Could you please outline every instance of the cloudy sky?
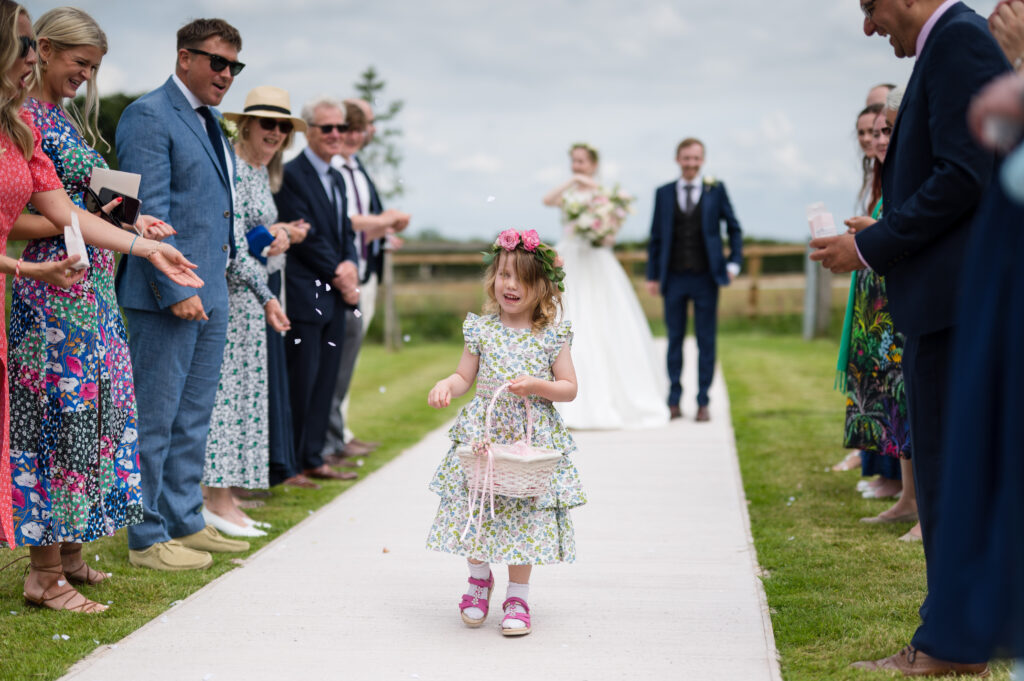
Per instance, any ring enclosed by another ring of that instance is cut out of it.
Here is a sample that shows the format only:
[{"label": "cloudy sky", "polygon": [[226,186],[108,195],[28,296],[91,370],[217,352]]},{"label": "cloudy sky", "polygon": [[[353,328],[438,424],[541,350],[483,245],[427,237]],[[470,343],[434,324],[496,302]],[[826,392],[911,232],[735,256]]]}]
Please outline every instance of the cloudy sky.
[{"label": "cloudy sky", "polygon": [[[402,178],[407,194],[392,204],[414,214],[412,231],[431,228],[453,237],[488,237],[505,226],[535,227],[546,239],[558,237],[558,211],[541,206],[541,195],[568,176],[567,148],[574,141],[587,141],[602,151],[602,179],[637,194],[636,212],[624,228],[626,238],[641,239],[648,232],[654,188],[677,177],[674,147],[683,136],[700,136],[707,144],[706,172],[724,181],[748,235],[799,240],[807,234],[804,205],[823,200],[838,217],[850,215],[859,181],[854,122],[869,86],[884,81],[906,83],[913,62],[895,59],[886,39],[863,36],[859,0],[692,0],[677,3],[648,0],[522,0],[501,3],[488,0],[241,0],[153,2],[82,0],[76,4],[97,18],[109,37],[111,47],[99,74],[101,92],[143,92],[160,85],[173,70],[175,30],[192,17],[221,16],[239,28],[245,44],[239,58],[247,64],[220,108],[238,111],[249,88],[271,84],[291,90],[294,110],[315,95],[351,96],[360,73],[372,63],[388,83],[382,100],[403,99],[407,105],[397,122],[404,132]],[[968,0],[967,4],[986,17],[997,0]],[[33,17],[50,7],[28,2]]]}]

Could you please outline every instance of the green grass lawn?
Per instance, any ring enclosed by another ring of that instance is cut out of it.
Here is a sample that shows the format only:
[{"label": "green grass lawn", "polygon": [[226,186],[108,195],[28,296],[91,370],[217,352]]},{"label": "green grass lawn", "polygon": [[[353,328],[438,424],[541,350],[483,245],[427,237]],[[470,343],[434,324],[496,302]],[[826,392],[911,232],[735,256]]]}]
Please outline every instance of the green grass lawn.
[{"label": "green grass lawn", "polygon": [[[826,472],[826,468],[846,455],[842,447],[844,397],[832,390],[836,351],[835,341],[804,342],[796,336],[746,332],[721,334],[719,356],[728,385],[744,487],[748,498],[754,539],[769,605],[784,678],[788,681],[820,681],[824,679],[871,680],[880,675],[847,669],[852,661],[885,657],[908,643],[919,622],[917,610],[925,594],[924,561],[921,545],[896,541],[910,526],[863,525],[858,519],[883,511],[890,502],[863,499],[853,489],[859,474]],[[1009,679],[1007,664],[994,668],[994,679]]]},{"label": "green grass lawn", "polygon": [[[276,487],[264,507],[249,512],[254,518],[274,524],[268,536],[254,540],[249,554],[216,556],[213,567],[201,572],[160,573],[131,566],[127,560],[126,532],[88,544],[84,552],[91,565],[114,574],[108,584],[79,588],[89,598],[112,605],[106,613],[86,616],[69,613],[56,613],[26,606],[22,598],[23,562],[0,573],[0,681],[57,679],[75,662],[103,645],[113,644],[222,574],[236,568],[236,561],[254,552],[355,483],[330,481],[317,490]],[[379,346],[364,346],[353,381],[350,419],[362,439],[381,441],[383,446],[364,459],[365,465],[358,469],[364,478],[454,415],[454,410],[433,410],[426,405],[426,395],[435,382],[455,370],[461,351],[460,344],[409,344],[398,354],[389,354]],[[0,552],[0,567],[9,560],[27,554],[27,549]],[[454,403],[460,406],[468,396]]]}]

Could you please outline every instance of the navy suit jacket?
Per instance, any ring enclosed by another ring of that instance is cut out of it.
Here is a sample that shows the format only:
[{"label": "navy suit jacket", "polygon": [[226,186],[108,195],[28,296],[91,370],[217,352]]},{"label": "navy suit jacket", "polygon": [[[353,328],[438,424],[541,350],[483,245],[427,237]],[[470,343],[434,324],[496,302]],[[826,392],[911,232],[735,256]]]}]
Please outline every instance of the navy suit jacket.
[{"label": "navy suit jacket", "polygon": [[[726,286],[730,283],[726,266],[727,262],[742,264],[742,233],[724,185],[717,181],[712,184],[705,184],[702,189],[701,200],[704,239],[709,265],[709,273],[719,286]],[[660,187],[656,190],[648,253],[646,278],[650,281],[659,281],[662,295],[665,291],[672,250],[674,214],[677,203],[676,180]],[[721,224],[725,221],[730,247],[729,259],[724,257]]]},{"label": "navy suit jacket", "polygon": [[[204,126],[178,86],[169,78],[163,86],[143,96],[126,108],[119,121],[116,133],[116,150],[121,170],[142,174],[139,196],[145,213],[158,217],[174,227],[178,233],[165,239],[199,267],[195,272],[206,282],[202,288],[195,289],[176,285],[141,257],[121,257],[116,278],[117,297],[121,306],[132,309],[156,311],[198,294],[207,313],[215,309],[227,310],[227,289],[225,275],[232,233],[232,178],[226,177]],[[228,143],[228,153],[234,158]]]},{"label": "navy suit jacket", "polygon": [[347,308],[339,291],[329,286],[338,265],[345,260],[358,263],[358,255],[355,248],[354,235],[347,213],[347,206],[343,181],[340,187],[342,222],[340,227],[330,198],[325,191],[316,170],[302,152],[285,166],[282,187],[274,197],[281,221],[306,220],[310,225],[309,233],[304,241],[292,245],[287,252],[286,282],[289,318],[299,322],[323,324]]},{"label": "navy suit jacket", "polygon": [[955,305],[966,248],[969,227],[983,191],[995,169],[995,156],[977,145],[967,129],[967,107],[982,86],[1011,67],[990,33],[985,20],[960,2],[947,11],[934,26],[912,72],[888,148],[883,171],[883,219],[856,235],[857,248],[874,271],[885,276],[889,303],[896,328],[906,334],[923,335],[952,326],[956,318]]}]

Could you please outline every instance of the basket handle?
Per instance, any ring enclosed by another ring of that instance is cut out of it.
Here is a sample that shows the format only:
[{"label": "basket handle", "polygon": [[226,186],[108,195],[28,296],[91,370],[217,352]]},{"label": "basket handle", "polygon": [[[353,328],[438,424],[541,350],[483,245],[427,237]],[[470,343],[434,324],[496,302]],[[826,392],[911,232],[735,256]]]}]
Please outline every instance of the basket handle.
[{"label": "basket handle", "polygon": [[[497,389],[493,395],[486,411],[485,424],[485,432],[490,440],[491,435],[492,415],[496,402],[502,391],[506,390],[510,387],[511,383],[505,383]],[[529,399],[523,397],[519,398],[525,403],[527,417],[526,432],[526,441],[528,445],[532,445],[532,432],[533,418],[532,411]]]}]

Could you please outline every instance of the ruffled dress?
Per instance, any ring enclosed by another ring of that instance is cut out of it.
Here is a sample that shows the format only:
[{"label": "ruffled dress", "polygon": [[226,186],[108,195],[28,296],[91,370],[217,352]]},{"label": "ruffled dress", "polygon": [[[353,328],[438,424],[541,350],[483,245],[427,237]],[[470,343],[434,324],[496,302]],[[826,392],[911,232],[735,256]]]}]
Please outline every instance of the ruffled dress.
[{"label": "ruffled dress", "polygon": [[[480,357],[474,398],[462,408],[449,432],[452,445],[428,487],[442,498],[427,540],[427,548],[490,562],[514,565],[571,562],[575,560],[575,539],[569,509],[587,503],[578,472],[569,456],[576,448],[574,440],[551,402],[535,395],[529,398],[534,419],[532,444],[558,450],[564,453],[552,476],[550,491],[539,497],[524,499],[496,496],[492,520],[489,503],[478,530],[475,514],[466,534],[468,502],[466,478],[455,452],[457,446],[485,440],[485,412],[496,389],[522,374],[548,380],[553,380],[552,365],[561,349],[574,338],[570,323],[563,322],[535,334],[529,329],[515,329],[504,326],[496,315],[479,316],[469,313],[464,323],[463,332],[467,350]],[[508,444],[525,439],[526,411],[521,398],[504,392],[495,405],[491,437],[493,442]]]}]

